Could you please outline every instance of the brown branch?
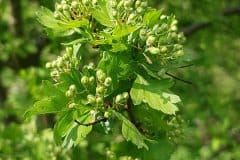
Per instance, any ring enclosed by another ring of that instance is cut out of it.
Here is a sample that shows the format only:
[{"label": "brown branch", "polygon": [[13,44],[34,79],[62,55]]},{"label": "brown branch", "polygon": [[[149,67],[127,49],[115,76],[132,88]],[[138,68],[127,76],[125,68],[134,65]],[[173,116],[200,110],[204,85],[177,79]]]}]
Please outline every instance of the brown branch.
[{"label": "brown branch", "polygon": [[97,120],[93,122],[84,124],[84,123],[79,122],[78,120],[75,120],[73,121],[79,125],[85,126],[89,126],[94,125],[101,122],[106,122],[107,120],[108,119],[104,117],[102,118]]},{"label": "brown branch", "polygon": [[[183,27],[183,28],[179,30],[184,33],[185,36],[189,36],[193,34],[193,33],[206,28],[212,25],[214,23],[211,21],[207,21],[205,22],[200,22],[192,24],[188,26]],[[240,6],[236,6],[238,7],[233,7],[225,9],[226,10],[222,11],[223,12],[217,15],[221,16],[226,16],[224,17],[229,16],[236,15],[240,14]]]}]

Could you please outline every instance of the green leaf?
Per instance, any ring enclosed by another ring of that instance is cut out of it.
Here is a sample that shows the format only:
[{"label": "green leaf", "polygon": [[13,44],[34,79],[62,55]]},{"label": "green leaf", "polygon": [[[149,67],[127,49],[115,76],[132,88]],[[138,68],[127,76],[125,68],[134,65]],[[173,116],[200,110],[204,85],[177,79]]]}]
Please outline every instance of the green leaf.
[{"label": "green leaf", "polygon": [[179,97],[176,95],[168,93],[164,91],[172,86],[172,82],[168,80],[147,81],[142,77],[139,74],[130,92],[134,105],[139,105],[143,103],[147,103],[150,107],[156,110],[162,111],[163,113],[173,115],[178,111],[178,107],[174,104],[181,101]]},{"label": "green leaf", "polygon": [[43,92],[45,97],[43,97],[38,101],[34,104],[34,106],[27,111],[24,116],[25,118],[29,118],[33,115],[38,114],[57,113],[62,112],[67,110],[66,105],[68,101],[68,100],[63,92],[61,91],[55,86],[51,82],[47,81],[43,81]]},{"label": "green leaf", "polygon": [[163,11],[155,10],[157,9],[152,9],[150,10],[145,14],[143,18],[143,22],[145,23],[150,27],[152,27],[156,24],[158,24],[159,18],[162,12]]},{"label": "green leaf", "polygon": [[90,22],[86,19],[82,19],[81,21],[77,20],[67,21],[69,22],[64,22],[60,20],[55,19],[53,12],[48,9],[44,7],[41,7],[37,13],[37,18],[39,22],[43,25],[48,28],[50,28],[57,31],[58,32],[62,32],[67,29],[76,28],[88,25],[89,23]]},{"label": "green leaf", "polygon": [[148,106],[150,105],[146,104],[144,104],[144,103],[137,106],[133,106],[131,109],[131,110],[134,115],[135,120],[140,123],[142,128],[150,135],[154,134],[154,136],[153,138],[158,141],[162,136],[163,131],[167,131],[168,128],[166,120],[163,118],[167,116],[164,113],[156,111],[156,110]]},{"label": "green leaf", "polygon": [[41,7],[37,13],[35,14],[37,14],[37,18],[40,23],[46,27],[51,28],[59,28],[59,27],[61,28],[60,24],[59,26],[59,21],[54,18],[54,14],[48,9],[44,7]]},{"label": "green leaf", "polygon": [[130,141],[136,145],[137,145],[138,148],[142,148],[143,147],[147,149],[148,151],[148,147],[145,143],[144,140],[147,140],[147,138],[143,136],[133,124],[126,118],[121,114],[113,110],[112,109],[113,114],[120,120],[122,121],[122,133],[124,138],[128,141]]},{"label": "green leaf", "polygon": [[92,16],[101,24],[108,27],[113,27],[115,23],[114,22],[112,14],[112,7],[110,6],[111,2],[112,1],[101,0],[97,3],[99,3],[99,8],[95,9],[97,8],[92,9]]},{"label": "green leaf", "polygon": [[119,52],[124,51],[128,49],[126,45],[121,43],[113,43],[112,45],[112,49],[109,51],[114,52]]},{"label": "green leaf", "polygon": [[140,28],[141,27],[135,26],[126,25],[122,26],[117,26],[113,31],[113,39],[118,39],[128,35],[134,32]]},{"label": "green leaf", "polygon": [[60,144],[62,137],[64,137],[66,134],[68,130],[73,124],[73,112],[71,111],[64,113],[63,114],[56,123],[54,127],[54,138],[56,143],[59,144]]},{"label": "green leaf", "polygon": [[57,105],[56,102],[51,99],[47,98],[41,100],[36,102],[32,108],[31,108],[27,111],[26,112],[24,116],[26,120],[27,119],[29,118],[33,115],[40,114],[42,114],[57,113],[67,111],[67,107],[66,109],[65,106],[67,104]]},{"label": "green leaf", "polygon": [[[70,129],[68,131],[65,138],[63,143],[62,145],[67,148],[71,148],[74,144],[76,146],[81,141],[92,131],[92,126],[85,126],[79,125],[76,123],[74,123]],[[91,114],[86,114],[88,115],[84,115],[76,120],[84,124],[92,122],[92,118]]]}]

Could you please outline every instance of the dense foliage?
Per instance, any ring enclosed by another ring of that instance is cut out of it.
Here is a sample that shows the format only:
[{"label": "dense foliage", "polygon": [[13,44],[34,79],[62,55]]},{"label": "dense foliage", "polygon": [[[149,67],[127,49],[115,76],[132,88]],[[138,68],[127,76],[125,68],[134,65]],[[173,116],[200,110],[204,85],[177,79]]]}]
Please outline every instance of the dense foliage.
[{"label": "dense foliage", "polygon": [[[237,53],[240,49],[239,31],[239,2],[235,0],[230,1],[222,0],[215,2],[207,0],[197,1],[166,0],[160,1],[118,1],[73,1],[36,1],[22,0],[17,2],[0,0],[0,20],[0,27],[1,33],[0,42],[0,159],[151,159],[169,159],[173,160],[190,159],[240,159],[240,136],[238,104],[240,100],[239,85],[240,75],[237,63],[240,59]],[[185,33],[187,40],[184,46],[184,55],[182,45],[185,39],[181,32]],[[147,6],[158,6],[158,10]],[[24,121],[23,113],[29,120]],[[47,114],[36,117],[35,114]]]}]

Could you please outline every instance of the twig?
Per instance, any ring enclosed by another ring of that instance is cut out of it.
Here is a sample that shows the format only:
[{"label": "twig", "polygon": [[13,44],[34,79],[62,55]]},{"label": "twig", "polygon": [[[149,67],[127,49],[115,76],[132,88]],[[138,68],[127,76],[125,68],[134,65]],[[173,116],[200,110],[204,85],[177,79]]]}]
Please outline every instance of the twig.
[{"label": "twig", "polygon": [[175,79],[185,83],[188,84],[193,85],[193,83],[189,81],[181,79],[182,78],[179,78],[176,76],[168,72],[165,73],[165,74]]},{"label": "twig", "polygon": [[186,65],[180,66],[177,68],[185,68],[193,66],[195,64],[188,64]]},{"label": "twig", "polygon": [[75,122],[79,125],[85,126],[89,126],[94,125],[98,123],[107,121],[107,118],[103,117],[103,118],[97,120],[93,122],[84,124],[84,123],[79,122],[78,120],[74,120],[74,122]]}]

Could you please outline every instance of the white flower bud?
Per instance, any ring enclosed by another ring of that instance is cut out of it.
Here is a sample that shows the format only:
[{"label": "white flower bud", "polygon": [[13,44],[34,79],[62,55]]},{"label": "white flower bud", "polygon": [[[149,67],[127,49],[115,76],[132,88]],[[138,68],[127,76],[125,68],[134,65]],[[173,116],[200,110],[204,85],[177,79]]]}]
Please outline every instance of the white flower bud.
[{"label": "white flower bud", "polygon": [[150,36],[147,38],[146,45],[149,46],[153,45],[156,39],[154,36]]},{"label": "white flower bud", "polygon": [[79,5],[80,4],[76,1],[73,1],[71,4],[71,5],[73,9],[77,9]]},{"label": "white flower bud", "polygon": [[110,113],[109,112],[105,112],[104,115],[105,118],[109,118],[110,117]]},{"label": "white flower bud", "polygon": [[63,6],[61,4],[57,4],[56,7],[57,12],[58,11],[62,11],[63,10]]},{"label": "white flower bud", "polygon": [[52,66],[53,65],[49,62],[47,62],[45,66],[47,68],[51,68]]},{"label": "white flower bud", "polygon": [[120,104],[122,100],[122,98],[123,98],[121,94],[120,94],[116,96],[115,101],[116,104]]},{"label": "white flower bud", "polygon": [[87,97],[88,103],[92,104],[93,106],[96,102],[96,97],[92,95],[88,95]]},{"label": "white flower bud", "polygon": [[136,11],[138,12],[136,13],[142,13],[144,11],[142,7],[138,7]]},{"label": "white flower bud", "polygon": [[76,85],[73,84],[69,86],[69,90],[73,92],[77,91],[76,90]]},{"label": "white flower bud", "polygon": [[68,106],[69,109],[75,108],[77,104],[75,103],[70,103]]},{"label": "white flower bud", "polygon": [[152,54],[159,54],[160,53],[160,49],[155,47],[152,47],[148,48],[148,51]]},{"label": "white flower bud", "polygon": [[67,90],[65,94],[66,96],[67,97],[72,97],[73,96],[73,92],[69,90],[68,91]]},{"label": "white flower bud", "polygon": [[164,46],[161,48],[161,53],[166,53],[168,49],[166,48],[168,47]]},{"label": "white flower bud", "polygon": [[110,86],[112,82],[112,78],[111,77],[107,77],[104,82],[104,85],[108,87],[109,86]]},{"label": "white flower bud", "polygon": [[128,92],[124,92],[122,95],[122,96],[126,101],[129,97],[129,96]]},{"label": "white flower bud", "polygon": [[102,86],[98,86],[96,89],[96,94],[101,95],[103,95],[105,91],[104,87]]},{"label": "white flower bud", "polygon": [[90,77],[89,78],[89,83],[93,84],[95,80],[96,79],[92,76]]},{"label": "white flower bud", "polygon": [[101,70],[97,70],[96,75],[97,79],[102,82],[104,82],[106,77],[106,74]]},{"label": "white flower bud", "polygon": [[145,2],[142,2],[140,6],[144,8],[145,8],[149,5],[148,4],[145,0]]},{"label": "white flower bud", "polygon": [[165,15],[161,15],[160,18],[162,20],[163,20],[168,16]]},{"label": "white flower bud", "polygon": [[70,6],[69,8],[69,5],[65,4],[62,5],[63,10],[66,10],[64,11],[69,10]]},{"label": "white flower bud", "polygon": [[102,104],[103,102],[103,98],[101,97],[97,97],[96,100],[97,105],[98,104]]},{"label": "white flower bud", "polygon": [[135,2],[135,6],[136,8],[140,6],[141,5],[141,1],[139,0],[138,0]]},{"label": "white flower bud", "polygon": [[83,76],[81,79],[81,83],[84,85],[87,85],[89,81],[89,78],[87,76]]}]

